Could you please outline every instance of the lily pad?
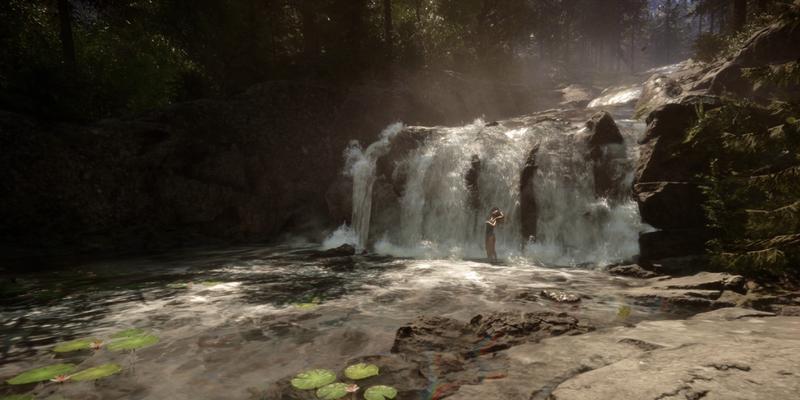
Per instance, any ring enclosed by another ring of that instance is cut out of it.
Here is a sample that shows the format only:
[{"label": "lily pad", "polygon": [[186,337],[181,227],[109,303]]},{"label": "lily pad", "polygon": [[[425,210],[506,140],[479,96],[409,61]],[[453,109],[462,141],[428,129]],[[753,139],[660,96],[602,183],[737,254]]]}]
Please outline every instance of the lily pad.
[{"label": "lily pad", "polygon": [[628,318],[630,316],[631,312],[631,307],[626,305],[622,305],[618,310],[617,314],[618,318],[623,320]]},{"label": "lily pad", "polygon": [[359,380],[368,378],[379,374],[379,369],[376,365],[372,364],[359,363],[354,365],[349,366],[345,369],[344,373],[347,378],[354,380]]},{"label": "lily pad", "polygon": [[397,395],[397,390],[393,387],[382,385],[376,385],[378,386],[373,386],[367,389],[364,394],[364,398],[367,400],[377,400],[394,399]]},{"label": "lily pad", "polygon": [[112,351],[116,351],[133,350],[150,346],[159,342],[159,338],[156,335],[142,334],[143,335],[127,337],[117,340],[107,345],[107,348]]},{"label": "lily pad", "polygon": [[84,381],[95,380],[99,379],[104,378],[122,371],[122,367],[118,364],[112,363],[108,363],[110,364],[105,364],[95,367],[87,369],[83,371],[77,373],[71,376],[71,380],[76,381]]},{"label": "lily pad", "polygon": [[301,372],[291,380],[292,386],[298,389],[305,390],[317,389],[334,382],[336,379],[335,373],[326,369],[314,369],[309,371]]},{"label": "lily pad", "polygon": [[53,351],[59,353],[63,353],[90,349],[93,342],[98,339],[92,338],[88,338],[84,339],[75,340],[58,344],[53,349]]},{"label": "lily pad", "polygon": [[127,329],[116,333],[111,336],[111,338],[115,339],[122,338],[128,338],[137,336],[141,336],[146,334],[146,331],[143,330],[138,328],[130,328],[132,329]]},{"label": "lily pad", "polygon": [[75,368],[75,364],[55,364],[30,370],[22,373],[6,381],[9,384],[14,385],[18,385],[38,382],[47,381],[59,375],[63,375],[72,372]]},{"label": "lily pad", "polygon": [[166,287],[170,289],[187,289],[189,285],[188,283],[171,283],[166,285]]},{"label": "lily pad", "polygon": [[316,396],[323,400],[336,400],[346,396],[348,393],[347,391],[348,385],[344,383],[339,382],[335,383],[329,384],[320,388],[316,392]]},{"label": "lily pad", "polygon": [[218,285],[224,283],[220,281],[211,280],[207,280],[209,281],[204,281],[200,282],[203,286],[210,287]]}]

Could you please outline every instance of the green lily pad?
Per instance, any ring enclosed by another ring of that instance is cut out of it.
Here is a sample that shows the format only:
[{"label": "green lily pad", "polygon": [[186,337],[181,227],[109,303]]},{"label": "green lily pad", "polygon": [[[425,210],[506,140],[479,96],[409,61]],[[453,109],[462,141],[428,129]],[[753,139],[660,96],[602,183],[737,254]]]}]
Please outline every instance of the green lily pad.
[{"label": "green lily pad", "polygon": [[127,337],[117,340],[106,346],[108,350],[115,351],[133,350],[150,346],[159,342],[159,338],[156,335],[142,334],[143,335]]},{"label": "green lily pad", "polygon": [[188,283],[171,283],[166,285],[166,287],[170,289],[187,289],[189,285]]},{"label": "green lily pad", "polygon": [[373,386],[367,389],[364,394],[364,398],[367,400],[377,400],[394,399],[397,395],[397,390],[393,387],[381,385],[376,385],[378,386]]},{"label": "green lily pad", "polygon": [[319,304],[311,303],[295,303],[294,306],[302,310],[311,310],[317,307],[318,305]]},{"label": "green lily pad", "polygon": [[122,371],[122,367],[120,365],[113,363],[108,363],[110,364],[105,364],[95,367],[87,369],[83,371],[77,373],[71,376],[71,380],[76,381],[84,381],[95,380],[99,379],[104,378]]},{"label": "green lily pad", "polygon": [[348,379],[357,380],[365,379],[379,374],[379,369],[376,365],[372,364],[359,363],[347,367],[344,372],[345,375]]},{"label": "green lily pad", "polygon": [[326,369],[314,369],[309,371],[301,372],[291,380],[292,386],[298,389],[303,390],[317,389],[334,382],[336,379],[335,373]]},{"label": "green lily pad", "polygon": [[128,338],[137,336],[141,336],[146,334],[146,331],[143,330],[138,328],[130,328],[132,329],[127,329],[116,333],[111,336],[112,339],[124,338]]},{"label": "green lily pad", "polygon": [[344,383],[339,382],[335,383],[329,384],[320,388],[316,392],[316,396],[323,400],[336,400],[342,398],[348,394],[347,389],[348,385]]},{"label": "green lily pad", "polygon": [[58,344],[53,348],[53,351],[59,353],[63,353],[90,349],[93,342],[98,339],[92,338],[88,338],[84,339],[75,340]]},{"label": "green lily pad", "polygon": [[631,307],[626,305],[622,305],[618,310],[617,315],[619,319],[626,319],[630,316],[631,312]]},{"label": "green lily pad", "polygon": [[55,364],[30,370],[22,373],[6,381],[10,385],[18,385],[46,381],[51,379],[59,375],[67,374],[75,369],[75,364]]},{"label": "green lily pad", "polygon": [[210,287],[218,285],[224,283],[220,281],[209,280],[207,281],[200,282],[203,286]]}]

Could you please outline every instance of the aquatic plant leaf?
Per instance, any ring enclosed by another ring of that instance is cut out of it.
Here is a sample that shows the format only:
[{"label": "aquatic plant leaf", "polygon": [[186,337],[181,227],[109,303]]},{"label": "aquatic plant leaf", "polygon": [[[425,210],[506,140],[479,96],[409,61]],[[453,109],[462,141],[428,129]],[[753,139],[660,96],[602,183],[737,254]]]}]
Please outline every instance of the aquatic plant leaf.
[{"label": "aquatic plant leaf", "polygon": [[628,318],[630,316],[631,312],[631,307],[626,305],[622,305],[618,310],[617,314],[618,318],[623,320]]},{"label": "aquatic plant leaf", "polygon": [[316,392],[316,396],[323,400],[336,400],[341,398],[347,395],[348,393],[347,389],[349,385],[341,382],[329,384],[320,388]]},{"label": "aquatic plant leaf", "polygon": [[291,381],[292,386],[298,389],[304,390],[317,389],[334,382],[336,379],[335,373],[326,369],[315,369],[303,372],[302,372],[295,376]]},{"label": "aquatic plant leaf", "polygon": [[166,285],[166,287],[170,289],[187,289],[189,285],[188,283],[171,283]]},{"label": "aquatic plant leaf", "polygon": [[378,386],[373,386],[367,389],[364,394],[364,398],[367,400],[377,400],[394,399],[397,395],[397,390],[393,387],[382,385],[376,385]]},{"label": "aquatic plant leaf", "polygon": [[59,375],[67,374],[73,371],[77,367],[73,364],[55,364],[30,370],[22,373],[6,381],[9,384],[14,385],[18,385],[38,382],[47,381]]},{"label": "aquatic plant leaf", "polygon": [[56,345],[53,349],[54,352],[61,353],[71,352],[76,351],[83,350],[87,350],[92,348],[92,343],[96,341],[96,338],[88,338],[86,339],[80,339],[62,343]]},{"label": "aquatic plant leaf", "polygon": [[111,336],[112,339],[125,338],[133,337],[138,336],[145,335],[146,333],[147,332],[142,329],[136,328],[130,328],[132,329],[127,329],[116,333]]},{"label": "aquatic plant leaf", "polygon": [[108,363],[110,364],[105,364],[95,367],[87,369],[83,371],[77,373],[71,376],[71,380],[76,381],[85,381],[101,379],[117,373],[122,371],[122,367],[118,364],[114,363]]},{"label": "aquatic plant leaf", "polygon": [[299,309],[304,310],[311,310],[317,307],[318,305],[319,304],[311,303],[294,303],[296,304],[292,304]]},{"label": "aquatic plant leaf", "polygon": [[206,281],[200,282],[203,286],[210,287],[218,285],[224,283],[220,281],[208,280],[210,281]]},{"label": "aquatic plant leaf", "polygon": [[359,363],[347,367],[344,372],[345,375],[348,379],[357,380],[368,378],[379,374],[379,369],[376,365],[372,364]]},{"label": "aquatic plant leaf", "polygon": [[116,351],[133,350],[150,346],[159,342],[159,338],[154,335],[143,334],[138,336],[133,336],[120,339],[109,344],[107,348],[112,351]]}]

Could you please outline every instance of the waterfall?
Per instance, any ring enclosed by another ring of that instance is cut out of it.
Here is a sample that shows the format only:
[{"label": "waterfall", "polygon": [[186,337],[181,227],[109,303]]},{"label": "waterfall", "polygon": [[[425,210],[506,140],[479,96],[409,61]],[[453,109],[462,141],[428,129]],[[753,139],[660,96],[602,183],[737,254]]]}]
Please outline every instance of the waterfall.
[{"label": "waterfall", "polygon": [[[392,137],[402,130],[403,126],[400,122],[389,126],[382,131],[378,140],[363,150],[358,142],[353,141],[345,152],[346,159],[345,168],[345,173],[353,178],[353,196],[352,229],[355,233],[356,243],[353,243],[359,248],[363,248],[367,245],[372,207],[372,189],[375,179],[376,160],[390,150],[389,142]],[[339,231],[346,230],[346,226],[340,227]],[[337,235],[337,231],[332,236]]]},{"label": "waterfall", "polygon": [[[353,143],[348,150],[346,172],[353,177],[353,205],[352,228],[356,233],[359,247],[374,247],[377,252],[399,256],[428,257],[484,257],[483,245],[485,221],[491,207],[499,207],[507,215],[506,222],[496,228],[497,246],[501,258],[524,257],[542,264],[558,265],[601,264],[629,259],[638,254],[638,234],[643,229],[636,205],[630,195],[634,164],[638,156],[635,143],[644,130],[644,123],[630,120],[617,121],[625,143],[604,146],[603,152],[610,161],[607,167],[615,178],[617,196],[598,197],[595,187],[592,161],[588,159],[587,130],[583,123],[551,118],[524,117],[491,124],[478,120],[464,126],[449,128],[431,128],[422,143],[399,156],[392,145],[412,129],[393,124],[385,129],[378,140],[364,149]],[[535,155],[535,169],[531,169],[532,200],[522,200],[522,172]],[[523,236],[523,211],[534,214],[536,233],[530,237]],[[376,168],[382,157],[392,160],[388,171],[380,172]],[[523,206],[523,201],[534,201],[536,210]]]}]

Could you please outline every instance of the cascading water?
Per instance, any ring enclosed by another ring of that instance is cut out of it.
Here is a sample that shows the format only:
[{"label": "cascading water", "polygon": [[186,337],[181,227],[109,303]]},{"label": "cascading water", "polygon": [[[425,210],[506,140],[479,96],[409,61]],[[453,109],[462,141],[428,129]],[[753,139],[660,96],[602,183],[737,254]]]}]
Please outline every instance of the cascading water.
[{"label": "cascading water", "polygon": [[[595,182],[598,158],[591,158],[587,136],[591,134],[584,123],[590,114],[578,112],[577,118],[566,113],[546,113],[489,124],[479,119],[465,126],[450,128],[404,128],[400,123],[387,127],[376,141],[364,149],[355,142],[347,149],[345,174],[353,178],[352,226],[342,226],[325,241],[326,249],[348,241],[360,248],[374,248],[377,252],[396,256],[477,258],[484,256],[483,239],[486,216],[493,206],[505,211],[506,221],[496,229],[498,251],[503,258],[522,257],[547,265],[603,264],[630,259],[638,254],[638,234],[645,229],[640,220],[637,206],[630,196],[634,165],[638,156],[635,143],[646,127],[641,122],[624,119],[615,121],[623,138],[622,144],[608,144],[602,147],[603,169],[613,183],[613,195],[598,192]],[[606,107],[627,104],[641,91],[640,87],[628,86],[609,91],[592,103]]]}]

